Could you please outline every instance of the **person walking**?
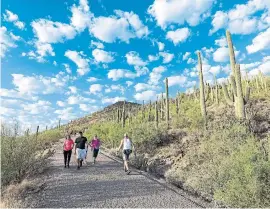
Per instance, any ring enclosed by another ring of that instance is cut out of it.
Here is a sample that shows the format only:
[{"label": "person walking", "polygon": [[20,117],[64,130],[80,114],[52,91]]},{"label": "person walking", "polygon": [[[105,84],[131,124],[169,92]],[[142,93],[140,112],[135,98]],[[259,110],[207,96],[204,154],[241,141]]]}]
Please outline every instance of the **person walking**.
[{"label": "person walking", "polygon": [[85,159],[86,153],[85,146],[86,148],[87,142],[87,138],[83,136],[83,134],[80,130],[79,135],[79,136],[80,137],[76,138],[75,143],[76,144],[75,149],[75,153],[77,157],[77,165],[78,163],[77,169],[81,169],[80,168],[82,165],[83,160]]},{"label": "person walking", "polygon": [[94,158],[93,162],[94,164],[96,163],[96,159],[98,155],[100,146],[101,145],[101,141],[98,139],[97,135],[95,135],[93,140],[91,141],[90,145],[91,149],[93,152],[93,160]]},{"label": "person walking", "polygon": [[119,152],[122,147],[123,147],[123,152],[124,168],[124,172],[125,170],[126,174],[130,174],[131,171],[129,169],[129,164],[128,166],[129,158],[129,157],[132,152],[132,147],[135,153],[135,148],[133,143],[130,138],[129,138],[127,134],[124,134],[124,139],[122,139],[120,145],[118,149]]},{"label": "person walking", "polygon": [[74,146],[74,144],[73,140],[72,140],[70,135],[67,135],[63,145],[64,162],[65,168],[67,167],[69,168],[70,161],[72,153],[72,150]]}]

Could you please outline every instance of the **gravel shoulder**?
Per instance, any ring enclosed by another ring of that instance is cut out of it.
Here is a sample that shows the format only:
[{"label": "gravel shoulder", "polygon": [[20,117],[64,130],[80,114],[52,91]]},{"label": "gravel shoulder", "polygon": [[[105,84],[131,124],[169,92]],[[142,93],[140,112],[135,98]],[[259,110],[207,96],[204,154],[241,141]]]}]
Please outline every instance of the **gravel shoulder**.
[{"label": "gravel shoulder", "polygon": [[48,170],[40,179],[46,184],[44,189],[34,198],[37,203],[36,207],[57,208],[104,207],[122,208],[125,207],[133,208],[137,207],[144,208],[177,208],[190,207],[194,208],[203,207],[207,207],[206,203],[199,201],[194,197],[190,196],[181,190],[177,190],[152,178],[146,174],[133,168],[130,176],[124,173],[122,164],[118,161],[104,153],[100,153],[95,166],[91,161],[90,153],[88,153],[87,162],[80,170],[76,170],[76,161],[74,153],[72,154],[71,165],[69,169],[63,167],[63,162],[62,143],[56,145],[56,151],[54,155],[51,159],[51,164]]}]

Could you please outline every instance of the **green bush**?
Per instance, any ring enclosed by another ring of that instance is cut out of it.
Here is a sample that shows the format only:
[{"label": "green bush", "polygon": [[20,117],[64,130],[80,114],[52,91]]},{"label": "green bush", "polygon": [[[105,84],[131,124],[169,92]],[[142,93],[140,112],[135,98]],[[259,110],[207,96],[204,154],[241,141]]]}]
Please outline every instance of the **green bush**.
[{"label": "green bush", "polygon": [[14,136],[11,130],[5,127],[5,132],[1,131],[1,180],[3,186],[13,182],[20,182],[25,176],[30,175],[38,168],[37,164],[41,165],[47,156],[42,156],[42,151],[43,151],[51,146],[51,144],[60,138],[60,133],[58,129],[50,130],[40,133],[36,139],[36,135],[24,136]]},{"label": "green bush", "polygon": [[191,147],[183,158],[167,175],[167,179],[177,179],[185,184],[202,193],[212,194],[215,200],[222,202],[230,206],[237,207],[264,207],[269,206],[270,196],[269,194],[270,190],[270,166],[269,161],[265,161],[265,157],[260,145],[256,138],[249,132],[245,126],[238,123],[231,124],[229,121],[226,125],[222,126],[219,124],[216,125],[216,129],[208,130],[201,139],[198,146]]}]

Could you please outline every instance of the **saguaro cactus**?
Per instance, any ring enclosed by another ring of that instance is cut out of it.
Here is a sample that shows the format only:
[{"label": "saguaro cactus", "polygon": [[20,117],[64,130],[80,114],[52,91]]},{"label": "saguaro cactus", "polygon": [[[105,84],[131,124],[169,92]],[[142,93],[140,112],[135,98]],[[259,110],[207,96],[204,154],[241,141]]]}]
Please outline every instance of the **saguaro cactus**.
[{"label": "saguaro cactus", "polygon": [[37,126],[36,135],[36,139],[37,141],[39,130],[39,126]]},{"label": "saguaro cactus", "polygon": [[158,115],[158,103],[156,100],[155,105],[155,116],[156,128],[158,128],[158,125],[159,121],[158,118],[159,120]]},{"label": "saguaro cactus", "polygon": [[151,99],[149,105],[148,119],[149,123],[151,120],[151,112],[152,108]]},{"label": "saguaro cactus", "polygon": [[125,100],[123,104],[122,118],[122,128],[126,127],[125,126],[125,117],[126,119],[125,114]]},{"label": "saguaro cactus", "polygon": [[58,128],[60,129],[61,123],[61,119],[60,117],[59,122]]},{"label": "saguaro cactus", "polygon": [[246,88],[246,95],[244,98],[243,92],[241,78],[240,64],[235,64],[235,57],[234,52],[233,45],[230,32],[226,30],[226,33],[230,55],[231,67],[233,74],[230,78],[233,95],[233,97],[230,97],[227,88],[225,84],[223,82],[223,90],[226,102],[230,105],[234,105],[235,109],[235,114],[237,118],[242,119],[246,118],[245,109],[245,105],[249,99],[250,91],[250,89],[248,85]]},{"label": "saguaro cactus", "polygon": [[219,104],[219,88],[216,77],[214,75],[215,89],[215,100],[216,104]]},{"label": "saguaro cactus", "polygon": [[166,96],[166,118],[167,128],[169,128],[169,119],[170,115],[169,114],[169,95],[168,82],[168,78],[166,78],[165,81]]},{"label": "saguaro cactus", "polygon": [[175,103],[176,101],[176,113],[178,116],[179,112],[179,101],[180,99],[179,92],[177,92],[176,99]]},{"label": "saguaro cactus", "polygon": [[205,126],[207,123],[207,119],[206,104],[205,91],[204,86],[204,82],[202,68],[201,54],[198,50],[197,54],[198,56],[198,66],[200,82],[200,99],[201,113],[204,120]]}]

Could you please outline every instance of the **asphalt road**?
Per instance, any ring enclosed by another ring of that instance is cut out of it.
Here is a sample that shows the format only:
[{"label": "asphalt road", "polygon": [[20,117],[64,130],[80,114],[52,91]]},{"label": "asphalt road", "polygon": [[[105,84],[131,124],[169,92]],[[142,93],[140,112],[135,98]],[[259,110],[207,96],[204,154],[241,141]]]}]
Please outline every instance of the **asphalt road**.
[{"label": "asphalt road", "polygon": [[120,163],[105,155],[100,154],[95,165],[91,162],[91,158],[88,154],[87,164],[83,164],[83,166],[80,170],[76,170],[75,156],[73,152],[70,169],[64,168],[63,161],[62,144],[59,143],[56,148],[56,153],[51,159],[51,165],[42,180],[46,184],[45,189],[38,194],[36,207],[55,208],[102,207],[125,208],[129,207],[152,208],[165,208],[202,207],[202,205],[194,202],[193,200],[186,195],[181,195],[168,187],[142,174],[140,171],[133,169],[130,175],[126,175],[123,170],[123,167]]}]

